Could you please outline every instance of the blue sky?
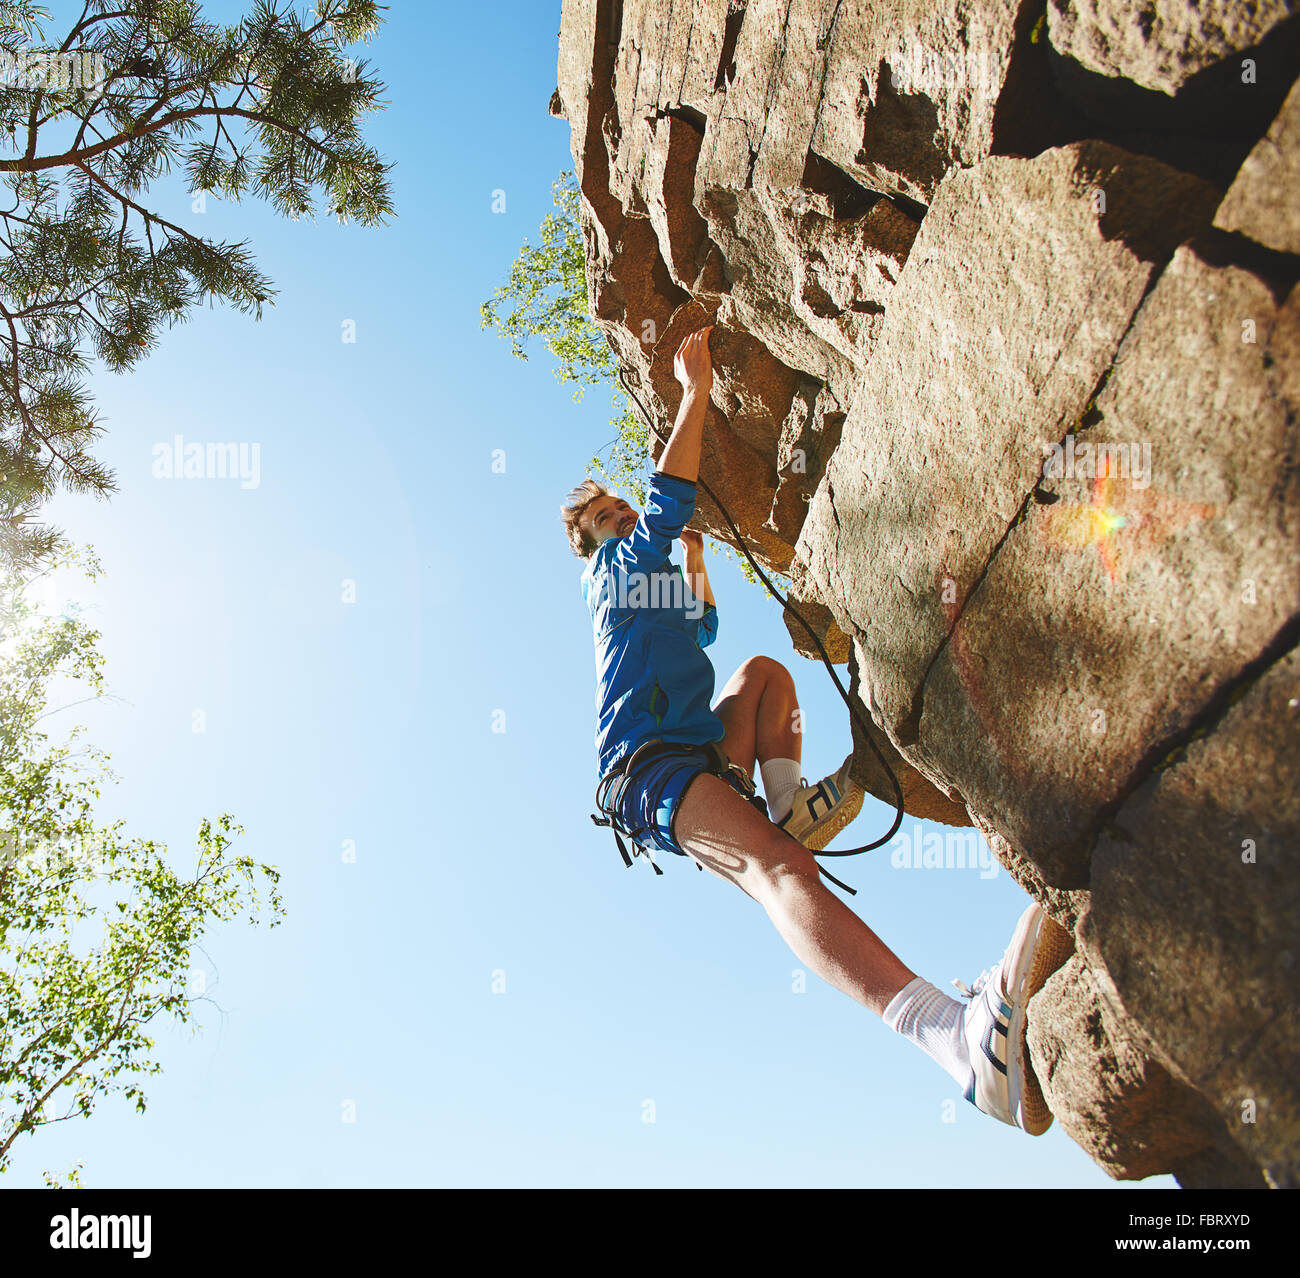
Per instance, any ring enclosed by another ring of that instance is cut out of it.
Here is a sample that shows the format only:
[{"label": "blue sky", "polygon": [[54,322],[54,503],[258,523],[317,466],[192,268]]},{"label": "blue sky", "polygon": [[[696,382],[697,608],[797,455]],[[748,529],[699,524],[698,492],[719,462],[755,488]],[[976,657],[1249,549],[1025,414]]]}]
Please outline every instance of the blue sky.
[{"label": "blue sky", "polygon": [[[93,386],[107,431],[97,450],[121,483],[110,503],[60,496],[49,515],[103,560],[104,578],[68,586],[100,627],[111,699],[73,712],[122,777],[99,809],[188,863],[199,818],[230,811],[248,831],[237,847],[280,867],[288,919],[274,931],[237,923],[210,930],[201,960],[213,999],[189,1028],[160,1026],[146,1115],[118,1096],[101,1101],[91,1120],[58,1124],[16,1144],[9,1187],[37,1186],[80,1160],[87,1187],[668,1186],[1112,1186],[1058,1127],[1035,1140],[975,1112],[940,1068],[848,997],[808,973],[805,993],[793,993],[799,962],[750,898],[675,857],[625,870],[610,833],[590,823],[595,762],[592,637],[558,505],[613,433],[603,390],[575,405],[540,345],[526,364],[479,324],[479,310],[550,207],[550,183],[571,163],[568,125],[546,114],[555,79],[559,3],[513,0],[491,12],[397,0],[370,50],[392,103],[367,132],[392,161],[398,217],[382,230],[283,221],[257,202],[192,211],[181,187],[157,187],[153,206],[210,237],[250,240],[281,293],[261,322],[223,310],[200,311],[130,376],[96,375]],[[946,990],[999,959],[1027,898],[1005,871],[896,869],[887,851],[825,863],[859,892],[850,903],[911,968]],[[718,605],[717,689],[750,654],[774,655],[793,669],[806,715],[805,775],[835,768],[851,743],[847,713],[824,669],[794,654],[777,605],[718,553],[707,560]],[[154,447],[175,437],[258,445],[260,480],[154,478]],[[871,799],[840,846],[876,838],[891,814]],[[505,449],[506,473],[492,473],[492,450]]]}]

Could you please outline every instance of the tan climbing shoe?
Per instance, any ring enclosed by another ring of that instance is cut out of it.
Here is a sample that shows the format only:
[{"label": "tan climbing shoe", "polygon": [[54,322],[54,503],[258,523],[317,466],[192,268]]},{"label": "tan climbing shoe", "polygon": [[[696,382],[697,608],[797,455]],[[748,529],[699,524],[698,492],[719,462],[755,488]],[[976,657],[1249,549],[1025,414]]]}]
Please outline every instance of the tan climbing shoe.
[{"label": "tan climbing shoe", "polygon": [[805,783],[794,794],[790,812],[777,824],[805,847],[819,852],[859,814],[864,798],[863,791],[849,776],[853,757],[851,752],[838,771],[811,786]]}]

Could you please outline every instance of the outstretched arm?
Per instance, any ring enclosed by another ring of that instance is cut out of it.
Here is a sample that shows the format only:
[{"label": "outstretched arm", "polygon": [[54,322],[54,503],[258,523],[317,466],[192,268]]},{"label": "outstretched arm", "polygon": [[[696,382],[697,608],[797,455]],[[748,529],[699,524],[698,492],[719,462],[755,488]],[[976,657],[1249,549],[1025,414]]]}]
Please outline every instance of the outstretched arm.
[{"label": "outstretched arm", "polygon": [[674,358],[674,372],[684,391],[673,432],[656,465],[658,471],[693,482],[697,481],[704,419],[709,400],[712,378],[712,368],[708,345],[712,325],[690,334],[681,344]]}]

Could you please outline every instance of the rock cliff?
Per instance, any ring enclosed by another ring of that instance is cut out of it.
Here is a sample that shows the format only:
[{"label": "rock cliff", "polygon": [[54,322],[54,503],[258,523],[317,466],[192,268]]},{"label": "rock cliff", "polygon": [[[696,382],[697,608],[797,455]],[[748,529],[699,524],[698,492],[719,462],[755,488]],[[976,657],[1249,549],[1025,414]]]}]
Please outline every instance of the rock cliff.
[{"label": "rock cliff", "polygon": [[[715,376],[701,467],[765,567],[784,572],[898,768],[910,813],[982,830],[1005,865],[1075,938],[1074,953],[1030,1005],[1030,1054],[1059,1124],[1114,1178],[1172,1172],[1182,1185],[1300,1185],[1300,854],[1300,439],[1300,15],[1284,0],[892,0],[564,0],[555,113],[568,120],[581,192],[590,306],[630,380],[667,430],[680,402],[671,359],[684,333],[712,321]],[[885,783],[859,739],[859,779],[887,799]],[[726,539],[722,516],[701,492],[699,523]],[[815,654],[797,621],[786,618],[797,650]]]}]

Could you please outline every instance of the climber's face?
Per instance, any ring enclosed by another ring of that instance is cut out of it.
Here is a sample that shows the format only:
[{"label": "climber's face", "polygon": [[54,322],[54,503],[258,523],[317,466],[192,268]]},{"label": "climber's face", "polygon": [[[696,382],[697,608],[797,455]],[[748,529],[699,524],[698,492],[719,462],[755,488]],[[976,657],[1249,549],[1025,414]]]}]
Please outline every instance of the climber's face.
[{"label": "climber's face", "polygon": [[602,496],[593,501],[584,512],[580,524],[598,545],[611,537],[624,537],[630,534],[638,517],[636,510],[623,500],[612,496]]}]

